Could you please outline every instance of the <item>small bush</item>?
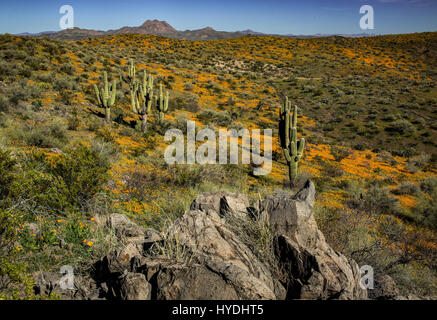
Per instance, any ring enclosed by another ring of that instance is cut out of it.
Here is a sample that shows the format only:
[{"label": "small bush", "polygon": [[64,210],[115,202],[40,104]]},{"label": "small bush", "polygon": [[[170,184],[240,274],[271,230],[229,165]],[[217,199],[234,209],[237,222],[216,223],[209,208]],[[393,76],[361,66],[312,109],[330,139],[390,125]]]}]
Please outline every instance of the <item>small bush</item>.
[{"label": "small bush", "polygon": [[37,127],[34,127],[27,131],[20,129],[15,133],[26,145],[30,146],[34,146],[44,148],[60,148],[64,146],[67,140],[67,126],[63,122],[59,120],[55,120],[49,124]]},{"label": "small bush", "polygon": [[433,176],[431,176],[422,181],[420,185],[420,189],[424,192],[430,194],[431,194],[437,190],[437,177]]},{"label": "small bush", "polygon": [[412,195],[416,195],[419,191],[419,187],[415,184],[408,182],[405,182],[398,184],[397,188],[391,192],[397,195],[406,195],[404,194]]},{"label": "small bush", "polygon": [[350,155],[350,151],[347,150],[347,149],[335,146],[331,146],[331,153],[334,157],[335,159],[335,161],[339,162]]},{"label": "small bush", "polygon": [[9,152],[0,149],[0,200],[4,200],[8,196],[10,192],[10,187],[14,179],[15,175],[15,170],[16,160],[12,159]]},{"label": "small bush", "polygon": [[8,112],[10,104],[9,100],[6,96],[2,95],[0,95],[0,112]]},{"label": "small bush", "polygon": [[377,184],[372,184],[365,190],[358,188],[354,193],[352,199],[348,201],[348,205],[352,208],[362,211],[366,213],[375,214],[395,214],[399,212],[398,200],[390,195],[388,189],[382,187]]},{"label": "small bush", "polygon": [[408,121],[404,119],[401,119],[394,121],[390,126],[386,128],[386,131],[392,132],[400,134],[408,134],[414,132],[414,126]]},{"label": "small bush", "polygon": [[40,151],[32,153],[25,161],[23,167],[23,171],[14,188],[14,198],[20,198],[31,199],[30,206],[34,208],[45,208],[44,211],[54,211],[58,214],[65,215],[72,211],[79,211],[91,199],[98,193],[102,191],[102,186],[108,181],[108,176],[109,164],[107,160],[100,157],[98,153],[85,146],[82,145],[64,154],[50,155]]}]

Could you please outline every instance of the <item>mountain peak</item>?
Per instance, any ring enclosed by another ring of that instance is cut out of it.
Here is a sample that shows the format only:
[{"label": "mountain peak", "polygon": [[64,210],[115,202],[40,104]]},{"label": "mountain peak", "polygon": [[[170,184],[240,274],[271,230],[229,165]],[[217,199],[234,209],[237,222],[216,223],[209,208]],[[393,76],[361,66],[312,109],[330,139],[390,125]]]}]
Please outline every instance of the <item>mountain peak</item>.
[{"label": "mountain peak", "polygon": [[208,26],[199,30],[206,31],[214,31],[216,30],[211,27]]},{"label": "mountain peak", "polygon": [[147,31],[151,33],[155,33],[160,34],[177,32],[177,30],[175,29],[169,24],[165,21],[161,21],[156,19],[152,20],[146,20],[140,27],[141,29],[145,29]]}]

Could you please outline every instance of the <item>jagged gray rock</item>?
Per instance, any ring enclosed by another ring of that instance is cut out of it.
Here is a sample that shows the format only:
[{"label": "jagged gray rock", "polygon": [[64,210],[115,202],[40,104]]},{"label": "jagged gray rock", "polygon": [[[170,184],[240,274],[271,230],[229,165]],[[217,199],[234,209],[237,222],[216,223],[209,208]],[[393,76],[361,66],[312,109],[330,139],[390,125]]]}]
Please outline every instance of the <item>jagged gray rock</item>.
[{"label": "jagged gray rock", "polygon": [[359,286],[360,276],[359,268],[356,262],[333,250],[326,242],[322,233],[318,228],[313,215],[313,209],[315,198],[315,188],[312,182],[308,181],[302,189],[294,196],[283,192],[267,198],[260,205],[261,217],[270,223],[276,236],[274,241],[275,251],[281,262],[284,272],[283,279],[286,279],[287,299],[367,299],[367,292]]},{"label": "jagged gray rock", "polygon": [[140,273],[134,273],[128,272],[121,276],[119,280],[119,290],[118,297],[122,300],[151,300],[151,295],[152,287],[150,283],[146,279],[144,275]]},{"label": "jagged gray rock", "polygon": [[223,216],[224,214],[229,212],[236,213],[246,213],[247,209],[249,206],[249,201],[246,195],[233,193],[226,191],[220,191],[218,192],[208,192],[198,195],[192,203],[190,207],[191,210],[200,210],[206,212],[209,210],[213,210]]},{"label": "jagged gray rock", "polygon": [[225,278],[228,282],[233,284],[240,297],[248,299],[275,299],[273,280],[268,270],[255,256],[250,250],[226,225],[225,220],[218,215],[216,211],[208,209],[207,211],[195,210],[188,211],[169,228],[169,236],[177,238],[182,246],[189,247],[198,260]]},{"label": "jagged gray rock", "polygon": [[96,282],[89,277],[85,278],[81,276],[74,276],[73,287],[72,289],[63,289],[61,285],[64,275],[60,273],[52,272],[37,272],[32,275],[35,281],[35,285],[34,289],[35,293],[44,296],[48,296],[55,294],[65,300],[96,300],[101,299],[101,290]]}]

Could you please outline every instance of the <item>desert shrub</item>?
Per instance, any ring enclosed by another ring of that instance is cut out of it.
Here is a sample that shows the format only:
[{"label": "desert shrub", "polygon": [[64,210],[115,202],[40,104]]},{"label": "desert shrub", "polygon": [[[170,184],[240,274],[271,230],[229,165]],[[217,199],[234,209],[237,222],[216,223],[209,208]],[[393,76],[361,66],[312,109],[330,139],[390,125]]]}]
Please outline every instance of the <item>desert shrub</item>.
[{"label": "desert shrub", "polygon": [[11,261],[5,257],[0,257],[0,300],[25,300],[36,299],[33,288],[35,284],[31,276],[26,273],[27,267],[25,263],[21,262]]},{"label": "desert shrub", "polygon": [[11,158],[9,151],[4,151],[0,148],[0,200],[4,200],[8,196],[10,192],[10,187],[14,179],[15,175],[15,170],[16,160]]},{"label": "desert shrub", "polygon": [[26,101],[30,99],[34,99],[41,98],[41,92],[42,92],[41,88],[36,85],[33,85],[25,83],[19,83],[21,84],[16,84],[8,88],[9,94],[9,98],[10,102],[14,104],[18,104],[19,101]]},{"label": "desert shrub", "polygon": [[54,83],[54,89],[61,91],[64,89],[70,90],[74,90],[77,89],[74,81],[67,77],[60,77],[56,79]]},{"label": "desert shrub", "polygon": [[49,155],[40,151],[34,152],[26,158],[23,164],[23,171],[15,186],[15,198],[21,198],[30,199],[29,206],[31,206],[30,210],[40,210],[37,208],[45,208],[56,212],[62,215],[68,214],[69,211],[78,211],[91,199],[98,193],[102,191],[102,186],[107,182],[108,176],[109,164],[106,159],[101,158],[97,152],[85,146],[81,145],[63,154]]},{"label": "desert shrub", "polygon": [[102,190],[102,186],[106,183],[109,177],[107,171],[111,168],[107,159],[101,158],[97,152],[83,145],[81,145],[67,154],[60,157],[59,161],[50,169],[50,173],[62,180],[62,182],[68,187],[68,201],[73,205],[80,205],[89,200]]},{"label": "desert shrub", "polygon": [[417,172],[421,169],[425,169],[429,162],[430,162],[431,156],[425,153],[421,153],[420,155],[413,157],[409,158],[406,167],[407,170],[413,173]]},{"label": "desert shrub", "polygon": [[395,189],[391,192],[397,195],[402,195],[406,194],[411,195],[416,195],[419,191],[419,186],[418,186],[415,184],[408,182],[403,182],[399,184],[398,184],[396,189]]},{"label": "desert shrub", "polygon": [[76,70],[74,66],[70,64],[63,64],[59,69],[59,71],[68,75],[72,75],[74,74]]},{"label": "desert shrub", "polygon": [[186,166],[184,165],[180,166],[176,165],[169,168],[170,169],[170,173],[172,177],[172,181],[176,186],[185,187],[193,187],[200,183],[203,180],[205,171],[206,170],[205,166]]},{"label": "desert shrub", "polygon": [[68,129],[71,130],[76,131],[79,127],[81,122],[76,108],[74,108],[67,120]]},{"label": "desert shrub", "polygon": [[0,95],[0,112],[7,112],[9,109],[10,104],[9,100],[6,96],[2,95]]},{"label": "desert shrub", "polygon": [[347,202],[350,207],[366,213],[375,214],[393,214],[398,213],[399,208],[398,205],[398,200],[390,195],[388,189],[381,186],[377,184],[371,184],[367,189],[363,189],[359,188],[355,189],[352,194],[352,198]]},{"label": "desert shrub", "polygon": [[408,134],[413,132],[414,130],[414,125],[413,125],[407,120],[403,119],[399,119],[399,120],[394,121],[391,125],[386,128],[387,131],[396,133],[401,134]]},{"label": "desert shrub", "polygon": [[28,146],[35,146],[45,148],[54,148],[52,147],[60,148],[64,146],[67,140],[67,128],[65,124],[60,120],[55,120],[48,124],[31,128],[30,130],[26,130],[22,128],[16,130],[12,135],[15,135]]},{"label": "desert shrub", "polygon": [[134,170],[126,179],[125,189],[129,191],[124,195],[131,199],[136,199],[142,201],[147,201],[154,197],[148,191],[151,186],[157,187],[166,184],[170,182],[168,178],[160,174],[155,171],[150,171],[146,172],[142,170]]},{"label": "desert shrub", "polygon": [[437,193],[435,189],[430,197],[425,196],[419,197],[417,206],[412,209],[413,217],[418,224],[437,230]]},{"label": "desert shrub", "polygon": [[336,177],[340,177],[344,175],[344,171],[342,167],[335,164],[336,163],[325,162],[324,165],[323,171],[325,172],[327,176],[334,178]]},{"label": "desert shrub", "polygon": [[[177,97],[174,100],[174,108],[177,109],[183,109],[191,112],[196,113],[198,112],[200,108],[197,101],[199,99],[194,95],[187,95],[189,96]],[[169,107],[171,110],[171,105],[169,105]],[[171,99],[169,103],[172,102]]]},{"label": "desert shrub", "polygon": [[366,145],[359,143],[357,145],[356,143],[353,147],[355,150],[362,151],[366,149]]},{"label": "desert shrub", "polygon": [[332,145],[330,149],[331,153],[334,156],[335,160],[335,161],[339,162],[350,155],[350,151],[347,150],[347,149]]},{"label": "desert shrub", "polygon": [[209,124],[214,123],[219,126],[226,127],[227,127],[233,122],[232,119],[227,112],[219,112],[211,110],[207,110],[209,111],[205,111],[198,115],[198,119],[204,123]]},{"label": "desert shrub", "polygon": [[420,189],[424,192],[430,194],[431,194],[437,190],[437,177],[433,176],[432,176],[423,180],[420,185]]},{"label": "desert shrub", "polygon": [[68,106],[72,104],[74,95],[73,94],[71,91],[65,90],[61,90],[59,96],[59,101],[63,103],[63,104]]},{"label": "desert shrub", "polygon": [[116,134],[113,129],[109,126],[105,124],[96,131],[95,130],[96,136],[102,139],[106,142],[114,142],[116,138]]}]

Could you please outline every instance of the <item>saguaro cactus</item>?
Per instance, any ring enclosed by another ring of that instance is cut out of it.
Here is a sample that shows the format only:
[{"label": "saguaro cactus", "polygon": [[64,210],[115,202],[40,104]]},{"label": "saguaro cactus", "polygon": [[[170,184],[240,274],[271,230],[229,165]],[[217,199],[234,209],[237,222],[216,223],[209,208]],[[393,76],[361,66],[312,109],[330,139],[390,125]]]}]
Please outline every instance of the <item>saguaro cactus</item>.
[{"label": "saguaro cactus", "polygon": [[116,80],[113,80],[111,84],[108,83],[107,73],[105,71],[103,75],[104,80],[104,84],[103,88],[99,89],[95,83],[94,87],[99,106],[105,109],[105,119],[109,124],[111,121],[110,110],[113,105],[114,105],[116,96]]},{"label": "saguaro cactus", "polygon": [[163,95],[162,84],[160,84],[160,90],[159,97],[157,96],[155,96],[155,101],[157,108],[159,112],[159,120],[162,121],[164,120],[165,113],[166,113],[168,109],[168,106],[169,94],[167,90],[165,97]]},{"label": "saguaro cactus", "polygon": [[281,146],[283,150],[289,169],[289,173],[290,183],[293,184],[297,178],[298,170],[298,163],[302,156],[305,144],[305,139],[301,137],[300,141],[297,141],[297,106],[294,106],[292,116],[290,116],[291,108],[291,100],[290,102],[286,96],[283,106],[280,107],[279,131]]},{"label": "saguaro cactus", "polygon": [[[120,75],[120,80],[128,84],[130,92],[131,98],[133,97],[138,89],[139,84],[136,78],[136,69],[133,60],[131,60],[129,65],[128,67],[128,71],[126,76],[122,75]],[[136,112],[134,108],[134,106],[132,103],[133,108],[133,112]]]},{"label": "saguaro cactus", "polygon": [[147,76],[146,71],[144,71],[142,83],[136,82],[135,85],[133,94],[131,96],[131,100],[134,112],[138,114],[141,120],[141,130],[146,133],[147,130],[147,124],[148,116],[151,110],[153,98],[153,83],[154,79],[151,75]]}]

